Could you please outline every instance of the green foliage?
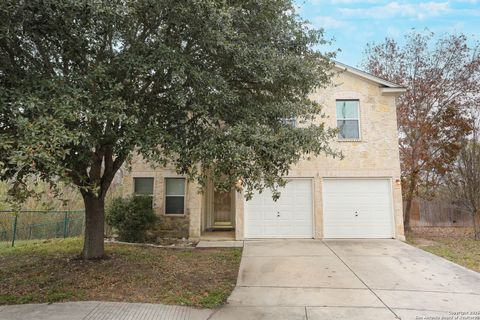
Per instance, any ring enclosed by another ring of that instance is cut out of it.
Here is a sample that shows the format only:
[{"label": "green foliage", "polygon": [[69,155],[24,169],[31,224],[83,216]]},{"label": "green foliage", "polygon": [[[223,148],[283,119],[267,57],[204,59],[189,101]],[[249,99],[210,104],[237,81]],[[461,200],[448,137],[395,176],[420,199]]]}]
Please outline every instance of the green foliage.
[{"label": "green foliage", "polygon": [[[321,124],[313,124],[307,121],[321,115],[320,106],[307,98],[312,89],[328,84],[331,73],[330,54],[322,54],[312,49],[316,45],[326,44],[322,31],[309,29],[306,22],[298,17],[290,0],[205,1],[113,1],[61,0],[27,1],[7,0],[0,3],[0,139],[2,179],[22,180],[24,176],[34,173],[41,179],[48,179],[56,183],[59,177],[72,181],[82,189],[99,196],[106,192],[115,172],[136,150],[149,160],[159,163],[172,162],[179,173],[204,181],[207,171],[217,184],[230,188],[239,177],[247,189],[277,186],[292,164],[306,154],[332,153],[327,144],[333,133]],[[304,124],[295,128],[285,124],[280,120],[295,117]]]},{"label": "green foliage", "polygon": [[53,254],[57,253],[61,251],[65,253],[72,254],[78,253],[79,248],[81,247],[81,243],[80,238],[73,237],[64,239],[32,240],[20,241],[16,243],[15,247],[7,246],[0,246],[0,254],[3,256],[17,256],[22,255],[27,256],[31,256],[34,254]]},{"label": "green foliage", "polygon": [[[10,193],[22,201],[32,193],[26,182],[29,176],[50,182],[54,188],[60,181],[76,184],[87,204],[86,215],[92,217],[102,214],[104,199],[116,173],[137,152],[156,165],[171,164],[177,172],[203,184],[210,178],[219,189],[231,189],[240,178],[247,196],[255,189],[270,188],[275,190],[282,185],[290,167],[304,156],[335,155],[328,144],[335,132],[324,125],[320,105],[310,100],[309,95],[314,89],[328,85],[332,72],[331,53],[323,54],[313,49],[326,43],[322,30],[314,30],[296,14],[292,0],[248,0],[244,1],[212,0],[179,1],[175,0],[2,0],[0,4],[0,180],[14,181]],[[86,237],[86,245],[100,250],[84,250],[85,255],[102,255],[100,227]],[[296,118],[299,125],[293,128],[282,120]],[[96,229],[89,223],[87,218],[86,232]]]},{"label": "green foliage", "polygon": [[199,304],[203,306],[205,308],[215,308],[216,306],[224,304],[229,296],[231,292],[231,288],[219,288],[219,289],[208,292],[199,302]]},{"label": "green foliage", "polygon": [[147,196],[132,196],[128,198],[117,198],[113,200],[111,206],[107,209],[106,220],[108,224],[115,228],[118,232],[119,240],[129,242],[144,242],[146,230],[155,222],[156,216],[152,207],[152,198]]}]

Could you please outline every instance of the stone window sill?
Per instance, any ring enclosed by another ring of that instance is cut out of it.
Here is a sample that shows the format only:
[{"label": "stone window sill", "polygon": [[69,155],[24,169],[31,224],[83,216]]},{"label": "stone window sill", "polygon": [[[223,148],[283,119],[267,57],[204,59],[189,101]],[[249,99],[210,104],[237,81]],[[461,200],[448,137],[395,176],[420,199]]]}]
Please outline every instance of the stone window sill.
[{"label": "stone window sill", "polygon": [[162,213],[162,216],[169,217],[184,217],[187,215],[185,214],[172,214]]},{"label": "stone window sill", "polygon": [[337,139],[338,142],[362,142],[362,139]]}]

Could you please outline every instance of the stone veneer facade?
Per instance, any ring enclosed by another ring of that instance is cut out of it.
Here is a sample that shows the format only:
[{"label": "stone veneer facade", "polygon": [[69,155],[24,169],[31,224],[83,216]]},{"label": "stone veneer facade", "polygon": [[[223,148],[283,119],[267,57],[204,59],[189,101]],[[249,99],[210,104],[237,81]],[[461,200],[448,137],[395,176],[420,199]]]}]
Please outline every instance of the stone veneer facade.
[{"label": "stone veneer facade", "polygon": [[[328,118],[319,121],[326,121],[328,126],[336,128],[336,99],[358,99],[360,104],[360,139],[356,141],[333,141],[332,146],[343,153],[345,159],[341,160],[322,156],[308,160],[303,160],[293,166],[289,173],[289,177],[300,177],[313,179],[314,217],[314,236],[319,239],[323,238],[322,199],[322,178],[342,177],[383,178],[390,178],[392,185],[392,195],[395,229],[395,238],[404,239],[402,203],[400,180],[400,167],[395,100],[395,94],[382,93],[382,86],[375,82],[349,72],[340,72],[333,79],[333,85],[326,89],[318,90],[311,95],[311,99],[319,102],[324,106],[323,110]],[[133,177],[154,177],[154,184],[155,208],[160,220],[157,231],[163,236],[188,237],[195,239],[200,237],[203,226],[203,221],[206,211],[206,195],[199,193],[196,183],[188,183],[186,193],[186,214],[179,216],[167,216],[163,215],[164,190],[163,186],[165,177],[174,177],[178,176],[172,168],[162,168],[154,170],[137,156],[132,164],[132,170],[124,175],[124,195],[133,194]],[[243,196],[240,192],[235,195],[235,230],[236,239],[243,239],[244,235],[243,221],[244,205]]]},{"label": "stone veneer facade", "polygon": [[139,177],[143,177],[154,178],[154,196],[153,203],[154,209],[159,219],[155,229],[150,231],[155,233],[158,237],[173,238],[191,238],[196,239],[200,237],[200,228],[201,214],[204,201],[204,196],[198,192],[198,186],[194,183],[187,183],[185,196],[186,198],[184,215],[164,215],[165,187],[165,178],[180,177],[172,167],[158,168],[155,169],[139,156],[135,156],[132,162],[131,171],[125,171],[123,179],[123,195],[128,196],[134,193],[134,178]]}]

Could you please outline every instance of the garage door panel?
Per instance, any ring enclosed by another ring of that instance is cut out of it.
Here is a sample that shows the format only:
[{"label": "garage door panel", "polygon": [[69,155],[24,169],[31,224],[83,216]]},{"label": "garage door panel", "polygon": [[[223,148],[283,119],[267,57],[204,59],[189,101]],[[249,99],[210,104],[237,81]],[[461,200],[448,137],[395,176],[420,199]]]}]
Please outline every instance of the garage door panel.
[{"label": "garage door panel", "polygon": [[275,202],[272,198],[272,194],[268,189],[260,194],[255,194],[251,200],[245,202],[245,236],[248,238],[311,238],[313,234],[312,199],[312,188],[310,179],[291,179],[281,193],[280,198]]},{"label": "garage door panel", "polygon": [[391,209],[391,193],[390,180],[386,179],[325,179],[323,182],[323,196],[324,208],[323,212],[324,220],[324,236],[327,238],[391,238],[393,235],[393,221]]},{"label": "garage door panel", "polygon": [[252,232],[254,234],[259,234],[263,233],[263,226],[258,225],[254,226],[252,224],[250,232]]}]

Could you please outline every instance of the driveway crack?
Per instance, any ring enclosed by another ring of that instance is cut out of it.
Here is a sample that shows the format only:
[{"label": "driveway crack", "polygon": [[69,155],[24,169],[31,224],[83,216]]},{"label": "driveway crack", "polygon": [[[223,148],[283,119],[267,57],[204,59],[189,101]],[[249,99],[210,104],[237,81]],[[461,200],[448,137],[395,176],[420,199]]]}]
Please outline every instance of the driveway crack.
[{"label": "driveway crack", "polygon": [[355,276],[361,283],[363,283],[368,290],[379,299],[380,302],[398,319],[402,319],[378,296],[375,292],[375,291],[366,284],[341,257],[324,241],[322,239],[322,241],[329,250],[346,266]]}]

